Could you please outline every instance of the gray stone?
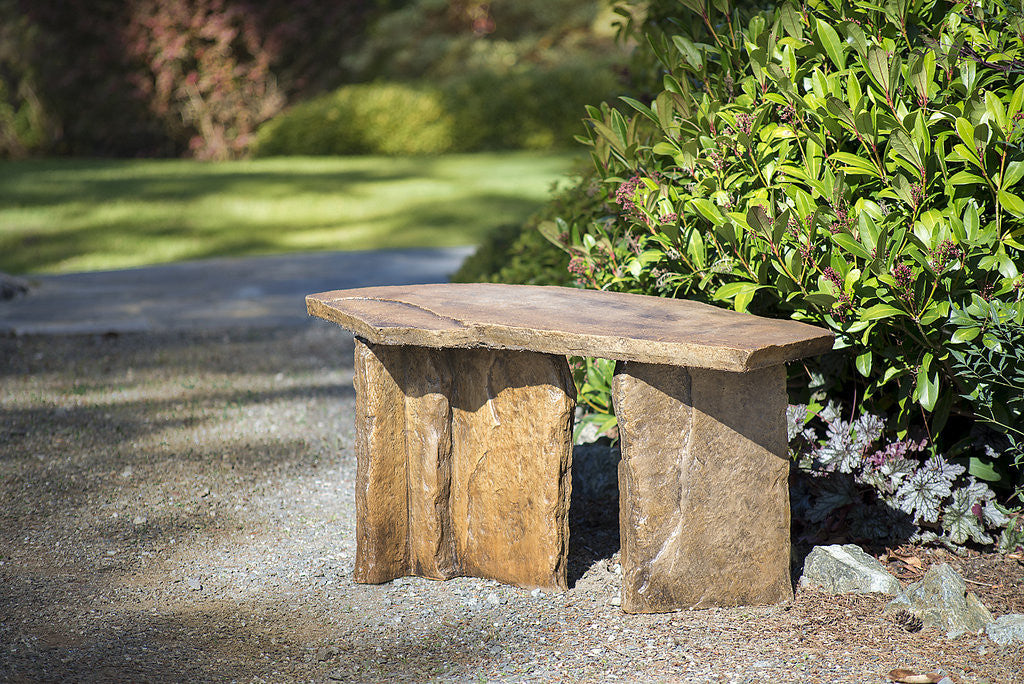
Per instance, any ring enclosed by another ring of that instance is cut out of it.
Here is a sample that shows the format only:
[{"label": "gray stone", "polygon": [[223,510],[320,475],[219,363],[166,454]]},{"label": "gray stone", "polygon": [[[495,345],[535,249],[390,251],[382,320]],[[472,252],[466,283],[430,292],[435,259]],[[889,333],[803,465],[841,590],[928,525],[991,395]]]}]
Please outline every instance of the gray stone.
[{"label": "gray stone", "polygon": [[858,546],[852,544],[842,545],[815,546],[805,560],[803,573],[800,579],[800,587],[816,587],[833,594],[852,593],[880,593],[895,596],[901,592],[901,585],[885,568],[878,560],[866,553]]},{"label": "gray stone", "polygon": [[963,578],[946,563],[929,569],[921,580],[908,586],[905,592],[887,605],[885,612],[905,610],[920,618],[925,627],[933,627],[947,632],[947,636],[952,639],[967,633],[979,633],[993,620],[992,615],[973,592],[968,592]]},{"label": "gray stone", "polygon": [[612,391],[620,431],[622,458],[619,466],[622,609],[627,612],[664,612],[691,607],[769,604],[793,598],[790,577],[790,517],[785,420],[786,398],[784,365],[742,373],[625,362],[616,367]]},{"label": "gray stone", "polygon": [[1024,643],[1024,614],[1013,613],[1005,615],[986,625],[985,631],[989,638],[996,643],[1002,645],[1006,645],[1014,643]]}]

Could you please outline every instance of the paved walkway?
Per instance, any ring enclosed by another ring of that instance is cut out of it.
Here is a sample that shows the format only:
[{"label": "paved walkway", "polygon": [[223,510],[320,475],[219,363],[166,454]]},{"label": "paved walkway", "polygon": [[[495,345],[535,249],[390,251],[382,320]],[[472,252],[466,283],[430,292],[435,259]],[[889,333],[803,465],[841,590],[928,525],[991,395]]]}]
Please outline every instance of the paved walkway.
[{"label": "paved walkway", "polygon": [[25,296],[0,303],[0,334],[22,335],[228,329],[242,327],[275,327],[319,324],[306,315],[304,296],[311,293],[352,287],[445,282],[473,248],[456,248],[314,253],[250,258],[223,258],[126,270],[29,277],[33,289]]}]

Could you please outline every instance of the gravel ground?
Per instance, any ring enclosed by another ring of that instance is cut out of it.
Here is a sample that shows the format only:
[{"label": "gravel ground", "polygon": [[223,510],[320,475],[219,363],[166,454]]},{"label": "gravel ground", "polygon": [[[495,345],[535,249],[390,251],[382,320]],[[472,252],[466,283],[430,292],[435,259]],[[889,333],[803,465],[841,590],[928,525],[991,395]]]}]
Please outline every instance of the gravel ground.
[{"label": "gravel ground", "polygon": [[[602,487],[578,488],[571,516],[570,591],[559,594],[531,592],[469,577],[440,583],[411,577],[379,586],[354,585],[354,477],[351,337],[333,326],[313,325],[301,331],[149,335],[1,338],[0,354],[0,681],[535,682],[886,682],[892,668],[946,673],[956,682],[1024,683],[1022,653],[971,635],[952,642],[933,629],[910,633],[881,613],[886,600],[873,596],[833,597],[802,589],[791,603],[767,607],[686,611],[663,615],[625,616],[616,605],[620,578],[616,503]],[[981,554],[960,558],[906,548],[899,553],[931,562],[954,561],[995,614],[1024,611],[1024,561]],[[921,567],[890,558],[909,582]]]}]

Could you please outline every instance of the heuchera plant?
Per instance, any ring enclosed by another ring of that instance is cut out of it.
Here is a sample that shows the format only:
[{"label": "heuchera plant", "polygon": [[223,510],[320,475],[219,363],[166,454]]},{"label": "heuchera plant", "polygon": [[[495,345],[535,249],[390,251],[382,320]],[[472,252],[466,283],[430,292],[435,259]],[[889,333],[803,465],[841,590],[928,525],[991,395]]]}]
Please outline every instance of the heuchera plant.
[{"label": "heuchera plant", "polygon": [[883,420],[868,413],[851,420],[842,418],[838,405],[831,403],[815,415],[806,405],[791,405],[787,413],[788,433],[796,467],[804,476],[795,478],[792,486],[794,517],[803,527],[803,536],[815,541],[828,538],[840,523],[846,536],[874,543],[903,541],[940,542],[954,548],[968,542],[987,545],[994,544],[1000,551],[1011,551],[1024,544],[1024,520],[1009,515],[995,503],[995,493],[984,483],[969,475],[963,465],[956,464],[930,449],[926,441],[903,440],[887,441],[883,436]]}]

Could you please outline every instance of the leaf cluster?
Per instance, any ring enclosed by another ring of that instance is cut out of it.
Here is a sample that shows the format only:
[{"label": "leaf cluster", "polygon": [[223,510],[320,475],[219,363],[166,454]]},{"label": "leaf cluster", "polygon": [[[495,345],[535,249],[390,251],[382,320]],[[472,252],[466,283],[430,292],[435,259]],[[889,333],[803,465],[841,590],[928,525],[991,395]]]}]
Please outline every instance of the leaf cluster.
[{"label": "leaf cluster", "polygon": [[954,549],[968,543],[996,546],[1000,551],[1012,551],[1023,542],[1015,519],[995,502],[995,493],[964,466],[948,460],[922,442],[907,440],[888,441],[883,435],[881,418],[865,413],[850,421],[843,419],[837,406],[831,403],[820,411],[808,411],[808,406],[789,406],[791,446],[796,450],[793,507],[802,538],[821,543],[842,524],[843,535],[870,543],[939,542]]},{"label": "leaf cluster", "polygon": [[1004,437],[1007,443],[1003,455],[1019,471],[1014,493],[1018,501],[1024,504],[1024,434],[1024,393],[1020,392],[1024,384],[1024,328],[1019,311],[997,301],[987,301],[977,298],[965,309],[953,308],[951,323],[957,327],[952,336],[954,341],[961,342],[950,349],[951,365],[966,387],[964,398],[969,401],[979,419]]},{"label": "leaf cluster", "polygon": [[739,310],[803,320],[833,329],[848,361],[840,379],[844,395],[867,412],[887,416],[890,427],[901,439],[918,428],[937,441],[950,420],[970,420],[969,382],[956,368],[951,350],[964,340],[950,318],[977,298],[1003,301],[1016,315],[1023,309],[1015,283],[1024,265],[1024,145],[1024,21],[1020,7],[990,0],[977,4],[916,0],[786,2],[773,11],[747,11],[726,0],[682,0],[686,9],[668,30],[648,27],[644,39],[662,67],[662,91],[645,101],[624,97],[630,116],[607,105],[589,108],[587,143],[597,169],[618,199],[619,211],[613,222],[593,222],[572,246],[590,254],[587,243],[608,239],[618,259],[590,262],[595,287],[710,300]]}]

